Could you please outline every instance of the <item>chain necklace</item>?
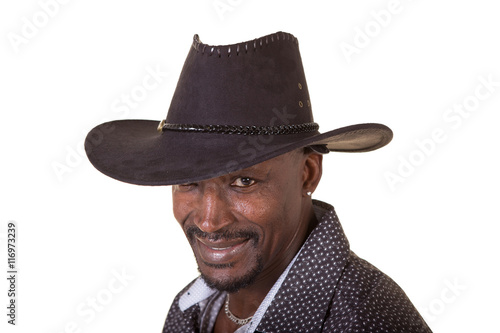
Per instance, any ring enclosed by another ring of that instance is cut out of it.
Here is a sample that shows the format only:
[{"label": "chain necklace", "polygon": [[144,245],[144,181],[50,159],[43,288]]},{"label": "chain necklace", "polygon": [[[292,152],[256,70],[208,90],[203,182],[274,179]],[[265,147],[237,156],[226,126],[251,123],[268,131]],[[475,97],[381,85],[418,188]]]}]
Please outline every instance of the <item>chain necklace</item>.
[{"label": "chain necklace", "polygon": [[232,314],[230,310],[229,309],[229,292],[226,297],[225,306],[225,312],[228,318],[233,322],[240,326],[242,326],[248,323],[253,317],[254,316],[251,316],[245,319],[241,319]]}]

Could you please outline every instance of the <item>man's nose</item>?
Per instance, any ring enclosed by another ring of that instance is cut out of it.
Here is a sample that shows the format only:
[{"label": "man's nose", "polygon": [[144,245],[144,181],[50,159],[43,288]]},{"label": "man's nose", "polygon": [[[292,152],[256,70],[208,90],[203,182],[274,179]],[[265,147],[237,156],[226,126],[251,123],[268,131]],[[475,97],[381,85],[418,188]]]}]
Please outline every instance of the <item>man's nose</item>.
[{"label": "man's nose", "polygon": [[233,221],[233,215],[231,214],[227,199],[220,189],[216,187],[206,187],[200,194],[200,198],[196,216],[194,221],[198,228],[203,231],[208,233],[212,233],[217,231],[232,223]]}]

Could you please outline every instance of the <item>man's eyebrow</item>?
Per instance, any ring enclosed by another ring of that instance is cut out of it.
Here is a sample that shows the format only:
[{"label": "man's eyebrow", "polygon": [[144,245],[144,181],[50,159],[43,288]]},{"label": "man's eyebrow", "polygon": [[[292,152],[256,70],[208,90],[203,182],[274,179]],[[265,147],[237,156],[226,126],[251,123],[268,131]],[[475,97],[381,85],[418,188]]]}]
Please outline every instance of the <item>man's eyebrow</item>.
[{"label": "man's eyebrow", "polygon": [[264,174],[265,177],[269,176],[272,170],[272,168],[259,168],[258,165],[254,165],[247,168],[236,171],[230,174],[235,176],[237,175],[241,175],[247,173],[255,173]]}]

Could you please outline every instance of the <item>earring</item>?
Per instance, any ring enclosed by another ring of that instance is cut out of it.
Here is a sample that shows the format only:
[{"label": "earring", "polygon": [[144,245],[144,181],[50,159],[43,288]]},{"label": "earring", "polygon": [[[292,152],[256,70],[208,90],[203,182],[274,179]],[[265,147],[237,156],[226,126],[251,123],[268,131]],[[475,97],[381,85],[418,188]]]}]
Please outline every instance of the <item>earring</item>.
[{"label": "earring", "polygon": [[308,191],[306,194],[309,196],[313,195],[312,194],[312,192]]}]

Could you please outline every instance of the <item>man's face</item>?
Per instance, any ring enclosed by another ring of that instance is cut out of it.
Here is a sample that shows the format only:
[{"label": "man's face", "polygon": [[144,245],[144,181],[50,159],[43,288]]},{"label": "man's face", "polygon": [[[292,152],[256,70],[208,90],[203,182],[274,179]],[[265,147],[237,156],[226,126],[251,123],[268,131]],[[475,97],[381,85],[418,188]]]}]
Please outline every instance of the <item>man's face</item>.
[{"label": "man's face", "polygon": [[198,264],[199,269],[207,284],[218,289],[233,292],[259,281],[265,283],[266,279],[277,279],[302,244],[307,233],[310,216],[305,212],[304,181],[307,176],[307,157],[300,151],[295,151],[243,170],[216,178],[194,183],[173,186],[173,198],[174,216],[182,227],[190,243]]}]

